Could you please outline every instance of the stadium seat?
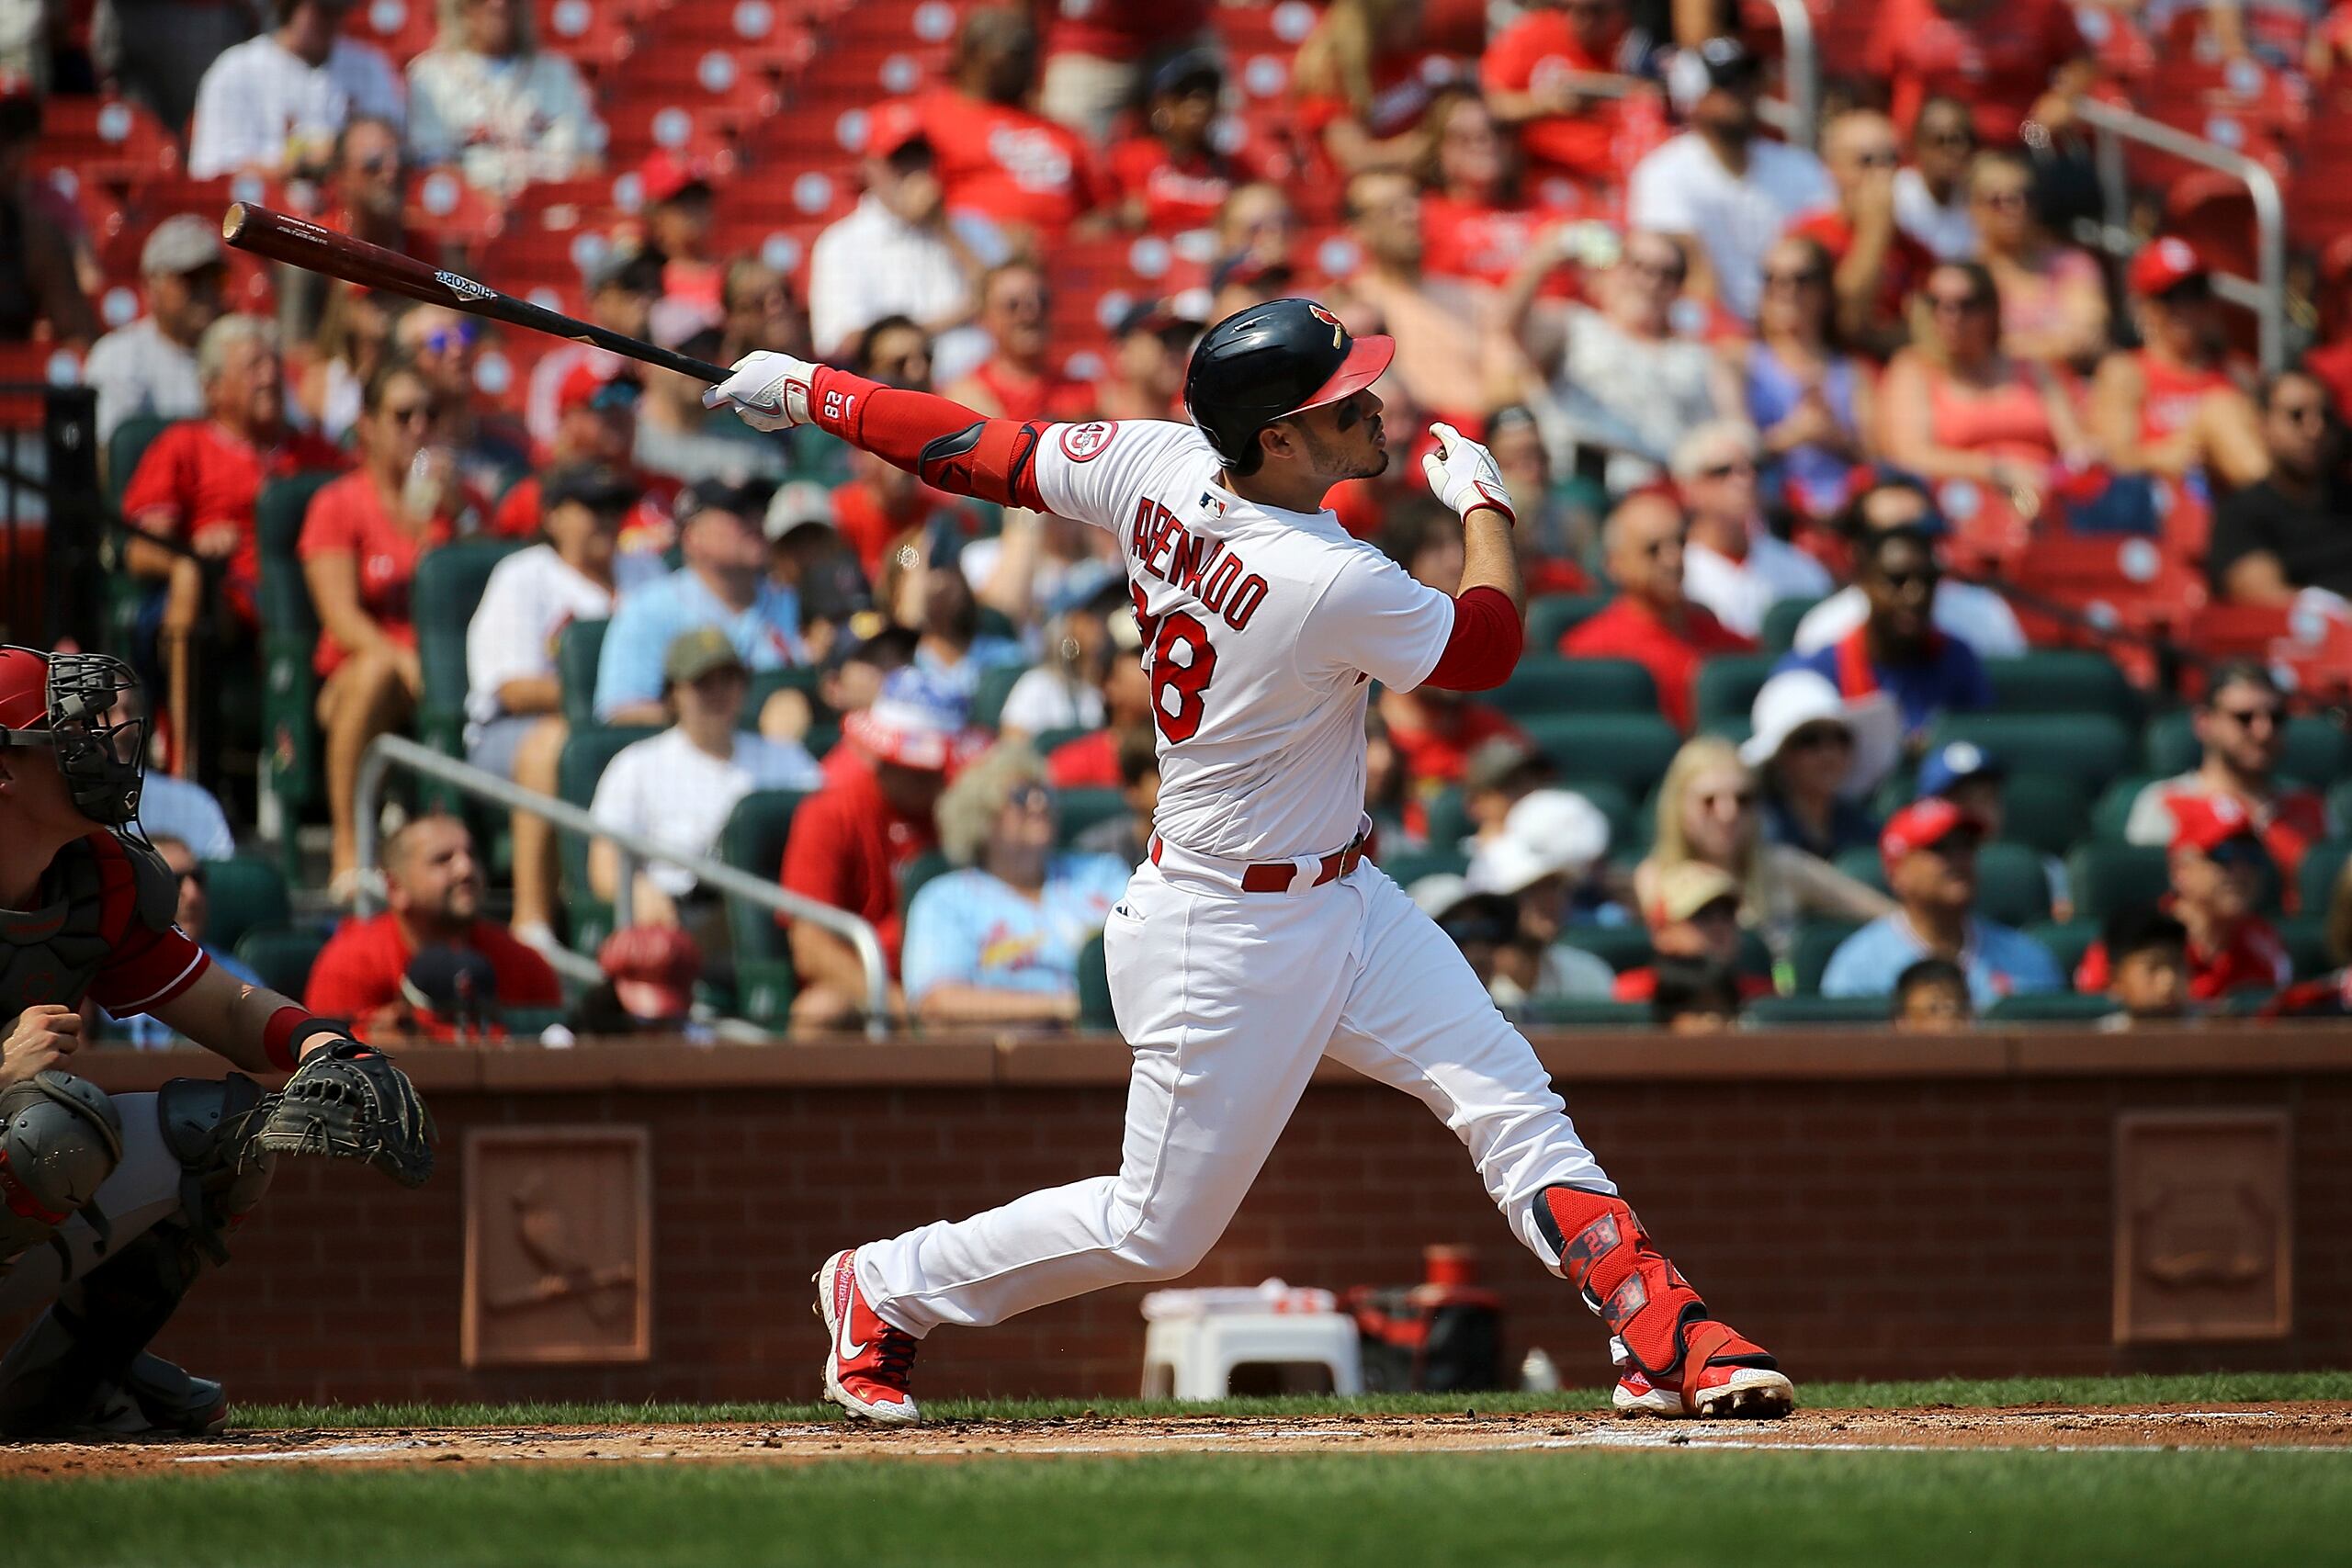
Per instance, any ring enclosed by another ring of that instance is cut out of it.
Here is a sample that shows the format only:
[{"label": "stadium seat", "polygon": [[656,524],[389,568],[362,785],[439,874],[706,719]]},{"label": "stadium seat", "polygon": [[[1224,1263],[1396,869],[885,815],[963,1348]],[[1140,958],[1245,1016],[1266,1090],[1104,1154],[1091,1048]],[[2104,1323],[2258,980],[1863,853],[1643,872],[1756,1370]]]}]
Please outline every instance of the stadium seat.
[{"label": "stadium seat", "polygon": [[[583,810],[588,809],[603,771],[626,746],[658,733],[652,727],[608,727],[591,724],[572,729],[557,761],[559,798]],[[588,840],[580,834],[566,831],[558,833],[565,908],[570,919],[570,944],[579,951],[593,953],[613,928],[613,908],[593,894],[588,877]]]},{"label": "stadium seat", "polygon": [[1080,1027],[1092,1030],[1113,1031],[1116,1026],[1109,985],[1103,936],[1099,931],[1085,943],[1078,958],[1077,974]]},{"label": "stadium seat", "polygon": [[910,906],[915,896],[929,881],[957,869],[943,852],[934,850],[919,855],[899,873],[900,906],[901,910]]},{"label": "stadium seat", "polygon": [[2348,860],[2352,860],[2352,840],[2338,839],[2319,843],[2307,850],[2296,871],[2300,909],[2309,915],[2323,915],[2332,908],[2336,889]]},{"label": "stadium seat", "polygon": [[2352,831],[2352,778],[2346,778],[2336,784],[2328,792],[2327,804],[2330,816],[2339,830]]},{"label": "stadium seat", "polygon": [[[2346,745],[2344,731],[2330,721],[2306,715],[2289,718],[2279,772],[2288,778],[2324,789],[2345,775]],[[2158,776],[2171,776],[2199,766],[2201,753],[2194,736],[2191,715],[2183,709],[2165,716],[2148,726],[2145,738],[2146,766]]]},{"label": "stadium seat", "polygon": [[1003,706],[1013,687],[1027,671],[1025,667],[1014,665],[1000,665],[983,671],[978,681],[971,713],[971,722],[975,727],[990,731],[1000,729]]},{"label": "stadium seat", "polygon": [[1656,714],[1658,704],[1654,680],[1645,667],[1623,659],[1571,658],[1532,649],[1522,658],[1511,677],[1486,699],[1505,712],[1521,718],[1559,714],[1595,713]]},{"label": "stadium seat", "polygon": [[1580,1029],[1617,1029],[1647,1027],[1654,1022],[1650,1003],[1578,998],[1555,998],[1532,1002],[1528,1009],[1528,1022],[1533,1026]]},{"label": "stadium seat", "polygon": [[1456,848],[1450,845],[1432,844],[1420,850],[1402,847],[1380,850],[1375,862],[1400,887],[1409,893],[1414,883],[1432,874],[1463,874],[1466,869],[1467,858]]},{"label": "stadium seat", "polygon": [[1071,850],[1078,837],[1101,822],[1125,815],[1128,808],[1123,791],[1114,787],[1067,788],[1055,792],[1057,812],[1057,842],[1059,849]]},{"label": "stadium seat", "polygon": [[124,418],[115,428],[107,444],[105,481],[108,500],[119,506],[121,494],[149,446],[175,421],[158,415],[140,414]]},{"label": "stadium seat", "polygon": [[204,863],[209,919],[205,935],[206,945],[233,953],[245,932],[286,924],[291,915],[287,885],[277,867],[268,860],[251,854]]},{"label": "stadium seat", "polygon": [[2062,922],[2045,919],[2029,924],[2024,928],[2025,933],[2041,944],[2051,954],[2063,975],[2071,977],[2090,947],[2100,936],[2098,921],[2076,919]]},{"label": "stadium seat", "polygon": [[2104,995],[2070,992],[2051,993],[2001,998],[1984,1014],[1988,1022],[2091,1022],[2109,1016],[2120,1010]]},{"label": "stadium seat", "polygon": [[1997,755],[2013,769],[2062,773],[2097,788],[2122,772],[2132,760],[2132,734],[2123,722],[2109,714],[1985,713],[1943,715],[1933,729],[1934,745],[1966,740]]},{"label": "stadium seat", "polygon": [[1682,737],[1668,721],[1656,714],[1571,713],[1525,716],[1521,721],[1531,741],[1552,761],[1563,782],[1573,786],[1587,780],[1611,784],[1632,796],[1646,796],[1682,743]]},{"label": "stadium seat", "polygon": [[2089,801],[2083,783],[2068,775],[2034,770],[2013,772],[2002,785],[2003,838],[2030,846],[2042,853],[2064,856],[2089,831]]},{"label": "stadium seat", "polygon": [[[726,900],[727,919],[738,967],[738,1003],[748,1019],[769,1028],[786,1028],[796,989],[786,928],[778,925],[772,909],[731,897]],[[807,795],[798,791],[755,790],[738,802],[720,835],[718,856],[724,863],[771,883],[779,878],[792,817]]]},{"label": "stadium seat", "polygon": [[1650,963],[1654,953],[1647,931],[1642,925],[1630,923],[1622,925],[1574,924],[1563,929],[1557,943],[1600,956],[1620,974]]},{"label": "stadium seat", "polygon": [[2162,848],[2099,841],[2080,845],[2068,861],[2077,917],[2097,923],[2120,908],[2156,904],[2168,890],[2167,855]]},{"label": "stadium seat", "polygon": [[263,784],[284,814],[287,829],[280,834],[281,863],[290,878],[300,873],[297,834],[292,829],[306,809],[322,799],[323,760],[316,715],[315,659],[322,631],[295,549],[311,497],[335,475],[311,472],[272,482],[260,491],[254,511],[260,558],[258,601],[263,672]]},{"label": "stadium seat", "polygon": [[1645,853],[1653,836],[1654,814],[1642,807],[1646,797],[1603,781],[1587,779],[1577,784],[1574,790],[1604,814],[1610,824],[1610,861],[1631,864]]},{"label": "stadium seat", "polygon": [[1694,703],[1698,728],[1704,732],[1728,735],[1736,730],[1745,739],[1757,694],[1771,672],[1778,656],[1770,654],[1732,654],[1714,657],[1702,665],[1694,684]]},{"label": "stadium seat", "polygon": [[1529,603],[1526,618],[1527,647],[1531,651],[1554,652],[1566,633],[1606,606],[1611,595],[1605,594],[1546,594]]},{"label": "stadium seat", "polygon": [[1455,844],[1472,832],[1462,786],[1447,785],[1424,801],[1424,835],[1430,842],[1441,844]]},{"label": "stadium seat", "polygon": [[1983,662],[1995,692],[1995,711],[2004,714],[2105,714],[2129,724],[2140,719],[2140,699],[2112,659],[2089,650],[2033,650],[2017,658],[1986,660]]},{"label": "stadium seat", "polygon": [[573,620],[563,628],[558,642],[557,663],[562,695],[562,714],[569,724],[576,728],[594,723],[594,694],[602,645],[609,622],[601,620]]},{"label": "stadium seat", "polygon": [[2276,918],[2272,925],[2293,963],[2293,977],[2300,981],[2324,976],[2338,966],[2338,961],[2329,948],[2326,918],[2322,914],[2307,914]]},{"label": "stadium seat", "polygon": [[304,997],[311,967],[325,942],[325,937],[313,931],[283,926],[260,927],[244,932],[233,950],[235,956],[247,964],[268,988],[298,1000]]},{"label": "stadium seat", "polygon": [[1979,912],[1987,919],[2016,928],[2048,919],[2051,913],[2049,875],[2041,852],[2032,846],[2004,840],[1984,844],[1979,854]]},{"label": "stadium seat", "polygon": [[2145,773],[2130,773],[2114,780],[2099,795],[2091,814],[2089,828],[2091,836],[2097,840],[2123,843],[2131,812],[2139,795],[2155,779]]},{"label": "stadium seat", "polygon": [[1760,998],[1746,1009],[1747,1021],[1759,1027],[1794,1025],[1850,1024],[1884,1025],[1889,1019],[1893,1004],[1890,997],[1830,998],[1815,995]]},{"label": "stadium seat", "polygon": [[1839,852],[1834,858],[1834,865],[1840,873],[1882,893],[1889,892],[1883,860],[1875,845],[1855,845]]},{"label": "stadium seat", "polygon": [[1781,600],[1772,604],[1764,616],[1758,639],[1764,652],[1776,658],[1790,651],[1799,624],[1806,614],[1819,603],[1818,599],[1794,598]]},{"label": "stadium seat", "polygon": [[1789,955],[1794,977],[1794,990],[1796,995],[1814,995],[1819,992],[1822,975],[1838,946],[1860,928],[1860,922],[1826,919],[1808,919],[1798,925]]},{"label": "stadium seat", "polygon": [[497,1024],[512,1041],[535,1043],[547,1030],[563,1021],[564,1009],[552,1007],[503,1007],[496,1010]]},{"label": "stadium seat", "polygon": [[462,757],[467,691],[467,633],[493,568],[524,545],[523,540],[484,537],[459,540],[428,551],[418,560],[411,594],[423,688],[416,716],[420,740],[454,757]]}]

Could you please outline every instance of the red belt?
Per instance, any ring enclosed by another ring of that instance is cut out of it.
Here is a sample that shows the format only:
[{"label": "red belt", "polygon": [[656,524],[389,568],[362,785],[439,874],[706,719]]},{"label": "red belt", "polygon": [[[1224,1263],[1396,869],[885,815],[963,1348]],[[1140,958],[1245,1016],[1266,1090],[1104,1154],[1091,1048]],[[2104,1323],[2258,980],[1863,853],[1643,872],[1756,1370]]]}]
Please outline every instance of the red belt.
[{"label": "red belt", "polygon": [[[1247,893],[1289,893],[1301,866],[1294,861],[1249,863],[1241,869],[1240,886]],[[1316,873],[1309,886],[1320,886],[1351,874],[1363,860],[1368,835],[1358,839],[1343,850],[1325,855],[1316,863]],[[1156,833],[1149,842],[1149,859],[1153,864],[1160,863],[1162,842]]]}]

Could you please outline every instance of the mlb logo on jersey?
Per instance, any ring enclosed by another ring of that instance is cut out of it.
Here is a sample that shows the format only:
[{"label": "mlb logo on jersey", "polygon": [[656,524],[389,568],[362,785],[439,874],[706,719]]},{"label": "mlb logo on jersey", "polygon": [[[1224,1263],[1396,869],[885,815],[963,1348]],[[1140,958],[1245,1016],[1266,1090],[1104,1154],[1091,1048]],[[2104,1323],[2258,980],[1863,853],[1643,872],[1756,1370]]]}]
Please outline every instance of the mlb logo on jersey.
[{"label": "mlb logo on jersey", "polygon": [[1116,431],[1116,423],[1097,421],[1067,426],[1062,430],[1059,439],[1062,451],[1072,462],[1081,463],[1091,461],[1107,448]]}]

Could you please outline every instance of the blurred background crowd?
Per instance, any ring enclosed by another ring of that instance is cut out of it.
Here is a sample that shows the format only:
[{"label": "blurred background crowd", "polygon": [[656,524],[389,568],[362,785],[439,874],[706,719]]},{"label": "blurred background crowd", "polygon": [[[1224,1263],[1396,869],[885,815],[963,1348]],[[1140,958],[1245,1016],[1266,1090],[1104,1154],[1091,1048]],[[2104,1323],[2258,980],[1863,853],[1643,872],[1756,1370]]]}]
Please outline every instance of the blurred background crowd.
[{"label": "blurred background crowd", "polygon": [[[1531,1022],[1672,1024],[2340,1014],[2352,1006],[2351,517],[2337,415],[2352,380],[2351,141],[2329,112],[2352,15],[2315,0],[1043,0],[1030,7],[910,0],[0,0],[0,380],[92,388],[110,524],[104,637],[147,673],[156,746],[144,825],[183,875],[183,920],[222,956],[374,1031],[515,1037],[743,1021],[771,1032],[855,1025],[869,991],[852,940],[713,887],[705,874],[401,774],[381,821],[361,821],[363,761],[377,737],[401,734],[628,833],[864,918],[890,964],[889,1018],[904,1027],[1103,1025],[1098,930],[1149,831],[1155,715],[1114,541],[1071,522],[954,499],[821,437],[765,438],[702,410],[694,380],[223,251],[219,215],[237,198],[294,210],[712,363],[782,348],[1018,418],[1178,419],[1184,357],[1204,326],[1257,300],[1303,292],[1399,346],[1383,393],[1396,428],[1444,418],[1491,445],[1521,504],[1530,651],[1495,694],[1376,693],[1366,795],[1382,863],[1456,939],[1505,1009]],[[1399,464],[1332,497],[1345,525],[1451,592],[1461,532]],[[2266,268],[2247,182],[2136,141],[2097,157],[2101,111],[2122,107],[2259,164],[2290,192],[2287,265]]]}]

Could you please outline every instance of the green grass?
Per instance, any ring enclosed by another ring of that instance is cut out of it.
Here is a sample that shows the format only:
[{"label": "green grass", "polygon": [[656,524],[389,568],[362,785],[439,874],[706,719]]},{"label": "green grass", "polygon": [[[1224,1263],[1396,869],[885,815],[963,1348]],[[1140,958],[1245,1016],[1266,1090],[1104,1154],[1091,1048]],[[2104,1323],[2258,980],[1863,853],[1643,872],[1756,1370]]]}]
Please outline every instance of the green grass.
[{"label": "green grass", "polygon": [[2004,1453],[1672,1452],[1303,1456],[1167,1455],[1138,1459],[734,1465],[290,1470],[0,1483],[10,1568],[168,1564],[175,1568],[405,1567],[409,1564],[660,1568],[769,1563],[1146,1565],[1568,1564],[1572,1568],[1693,1565],[2130,1563],[2138,1568],[2302,1568],[2335,1558],[2352,1524],[2352,1464],[2338,1455],[2289,1452]]},{"label": "green grass", "polygon": [[[1809,1383],[1799,1386],[1800,1404],[1815,1409],[1858,1409],[2256,1403],[2269,1401],[2352,1401],[2352,1371],[1887,1382]],[[238,1406],[232,1418],[238,1427],[361,1429],[394,1427],[496,1427],[553,1425],[689,1425],[703,1422],[783,1424],[831,1420],[839,1414],[825,1405],[766,1403],[694,1404],[607,1403],[584,1404],[295,1405]],[[1457,1413],[1470,1407],[1489,1412],[1597,1410],[1606,1404],[1606,1390],[1577,1388],[1553,1393],[1382,1394],[1357,1401],[1309,1395],[1183,1403],[1129,1399],[925,1401],[931,1420],[1046,1420],[1091,1414],[1104,1416],[1297,1416],[1354,1409],[1411,1414]]]}]

